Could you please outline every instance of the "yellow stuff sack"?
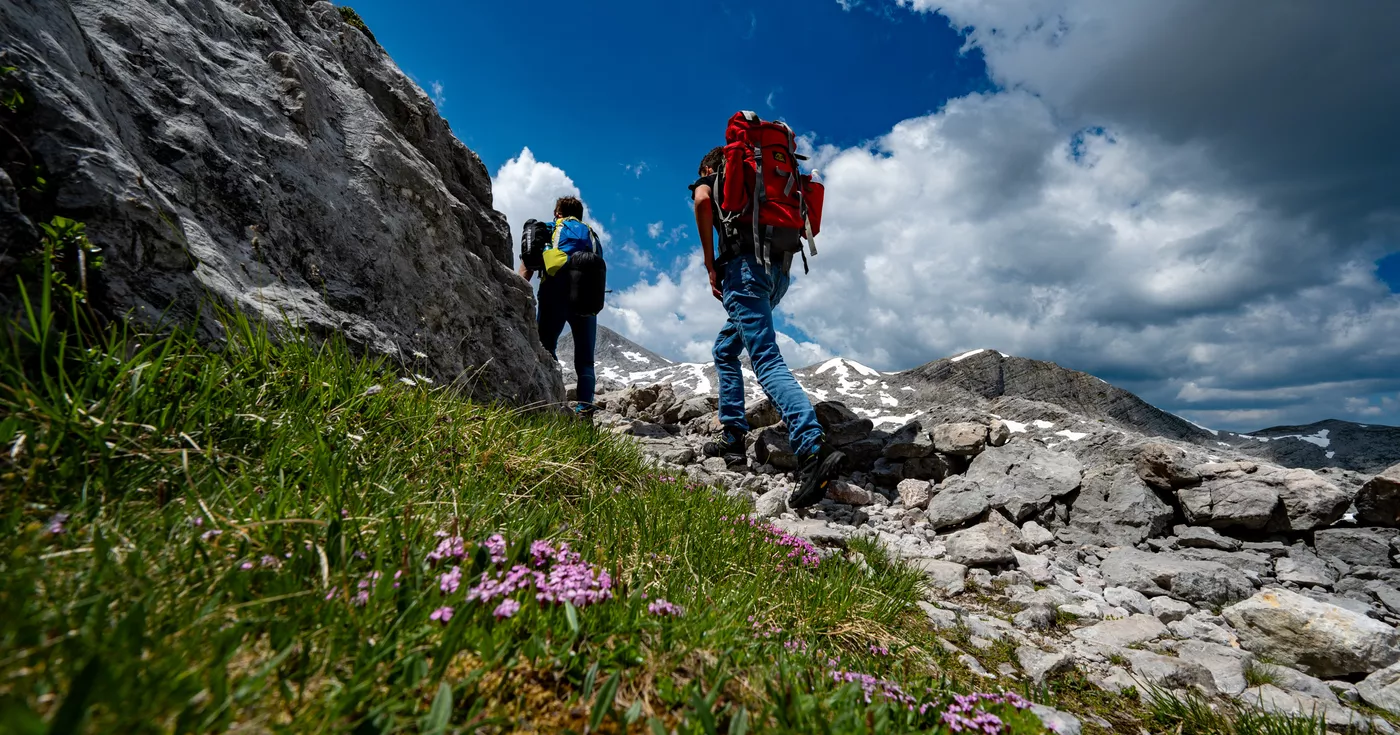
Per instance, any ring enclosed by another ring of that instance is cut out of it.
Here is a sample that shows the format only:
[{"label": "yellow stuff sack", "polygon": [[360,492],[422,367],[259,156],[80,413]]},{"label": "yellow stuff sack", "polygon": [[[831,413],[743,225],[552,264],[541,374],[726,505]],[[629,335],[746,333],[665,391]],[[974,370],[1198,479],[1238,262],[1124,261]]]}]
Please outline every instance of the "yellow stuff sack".
[{"label": "yellow stuff sack", "polygon": [[553,276],[567,264],[569,257],[567,253],[557,248],[550,248],[543,251],[542,256],[545,267],[545,271],[548,276]]}]

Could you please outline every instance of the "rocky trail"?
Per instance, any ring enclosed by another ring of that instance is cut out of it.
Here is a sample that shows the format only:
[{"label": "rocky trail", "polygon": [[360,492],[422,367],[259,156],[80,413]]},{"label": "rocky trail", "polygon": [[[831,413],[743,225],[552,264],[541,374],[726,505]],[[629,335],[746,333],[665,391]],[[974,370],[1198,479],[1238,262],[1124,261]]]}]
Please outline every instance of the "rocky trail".
[{"label": "rocky trail", "polygon": [[[1057,427],[1097,423],[1057,407],[1034,419],[1035,403],[1016,398],[996,401],[985,415],[959,408],[961,420],[883,428],[838,401],[817,403],[819,420],[848,457],[846,473],[818,506],[797,512],[786,507],[796,463],[777,413],[766,400],[749,403],[749,454],[742,464],[700,456],[700,445],[719,431],[713,396],[689,396],[664,382],[600,395],[599,429],[632,436],[656,462],[752,502],[752,515],[827,550],[864,562],[849,540],[863,537],[927,576],[927,595],[918,603],[934,627],[963,633],[962,662],[986,678],[1037,682],[1073,666],[1100,688],[1121,693],[1132,686],[1144,698],[1154,688],[1253,706],[1269,712],[1324,717],[1330,730],[1398,731],[1381,713],[1400,713],[1400,464],[1371,477],[1348,471],[1287,468],[1259,462],[1225,448],[1217,454],[1191,443],[1118,429],[1085,431]],[[983,665],[989,651],[1015,649],[1012,659]]]}]

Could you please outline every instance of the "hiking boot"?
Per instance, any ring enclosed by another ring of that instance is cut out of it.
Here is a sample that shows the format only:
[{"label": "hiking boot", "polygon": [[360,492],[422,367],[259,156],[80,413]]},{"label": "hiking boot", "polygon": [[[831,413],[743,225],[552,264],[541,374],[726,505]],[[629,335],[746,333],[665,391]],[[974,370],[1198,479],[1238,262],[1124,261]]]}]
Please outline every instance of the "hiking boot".
[{"label": "hiking boot", "polygon": [[788,500],[788,506],[795,509],[809,507],[818,503],[825,497],[827,488],[831,481],[836,478],[840,466],[845,458],[845,454],[822,445],[813,453],[802,458],[799,465],[799,487]]},{"label": "hiking boot", "polygon": [[744,434],[732,434],[726,430],[718,442],[707,442],[702,447],[702,455],[706,457],[723,457],[728,465],[745,461],[746,441]]},{"label": "hiking boot", "polygon": [[594,420],[594,414],[596,411],[596,407],[590,406],[586,406],[583,404],[574,405],[573,412],[574,417],[587,424],[592,425]]}]

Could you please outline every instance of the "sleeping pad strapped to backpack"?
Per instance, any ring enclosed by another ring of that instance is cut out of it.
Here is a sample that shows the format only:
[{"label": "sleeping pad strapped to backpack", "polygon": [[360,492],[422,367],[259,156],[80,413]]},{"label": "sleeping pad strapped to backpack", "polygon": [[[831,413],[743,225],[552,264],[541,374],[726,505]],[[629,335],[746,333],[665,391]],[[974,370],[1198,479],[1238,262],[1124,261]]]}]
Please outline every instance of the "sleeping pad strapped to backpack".
[{"label": "sleeping pad strapped to backpack", "polygon": [[597,236],[588,225],[574,217],[557,219],[554,225],[551,246],[542,252],[546,277],[566,279],[569,309],[579,316],[594,316],[603,310],[606,287],[606,264],[603,258],[601,245]]},{"label": "sleeping pad strapped to backpack", "polygon": [[824,187],[799,170],[798,161],[804,159],[795,152],[795,137],[791,128],[781,122],[763,121],[752,111],[741,111],[731,117],[727,126],[723,165],[716,185],[725,239],[752,243],[760,264],[770,265],[775,254],[785,257],[802,251],[801,238],[809,239],[811,255],[816,256],[815,237],[820,231]]}]

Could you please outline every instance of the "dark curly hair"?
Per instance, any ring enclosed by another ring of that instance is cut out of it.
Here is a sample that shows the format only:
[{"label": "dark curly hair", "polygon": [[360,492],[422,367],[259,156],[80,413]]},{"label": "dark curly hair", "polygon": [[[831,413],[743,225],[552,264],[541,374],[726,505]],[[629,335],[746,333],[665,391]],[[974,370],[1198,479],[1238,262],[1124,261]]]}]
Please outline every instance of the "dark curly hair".
[{"label": "dark curly hair", "polygon": [[723,166],[723,158],[724,146],[717,146],[704,155],[700,164],[698,174],[705,177],[707,168],[717,173]]},{"label": "dark curly hair", "polygon": [[584,216],[584,205],[578,198],[571,196],[566,196],[557,199],[555,207],[555,213],[557,217],[565,218],[572,217],[582,220]]}]

